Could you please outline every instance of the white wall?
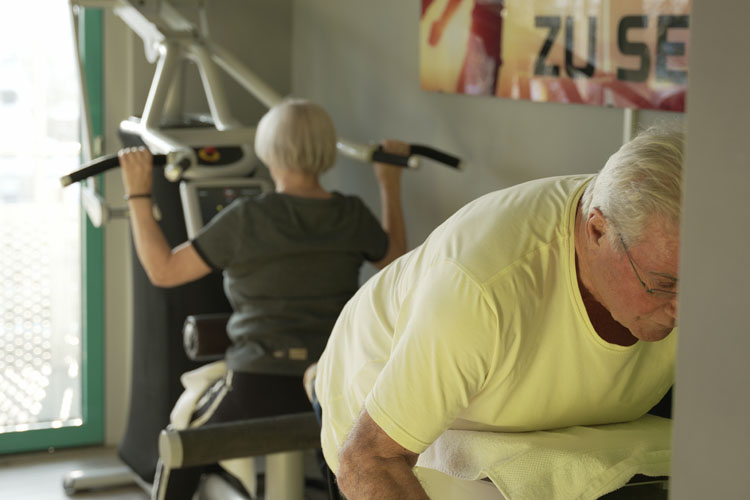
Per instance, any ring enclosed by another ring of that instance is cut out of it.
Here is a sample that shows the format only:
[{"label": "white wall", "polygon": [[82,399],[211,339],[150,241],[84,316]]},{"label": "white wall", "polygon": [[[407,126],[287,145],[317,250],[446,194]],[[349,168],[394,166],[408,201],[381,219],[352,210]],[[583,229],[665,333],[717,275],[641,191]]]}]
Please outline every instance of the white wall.
[{"label": "white wall", "polygon": [[678,350],[678,369],[675,390],[675,431],[672,498],[682,500],[750,498],[750,367],[750,332],[747,315],[750,293],[750,266],[747,258],[750,246],[750,159],[748,145],[750,106],[747,97],[749,74],[746,22],[750,15],[750,4],[740,0],[724,2],[694,2],[691,31],[691,52],[688,103],[688,157],[685,184],[680,312],[681,334]]},{"label": "white wall", "polygon": [[[297,0],[294,4],[293,90],[296,95],[311,98],[323,104],[332,115],[341,136],[365,143],[392,137],[435,146],[462,157],[466,164],[466,171],[456,172],[435,164],[425,164],[421,170],[406,173],[404,199],[410,247],[419,244],[432,229],[462,205],[484,193],[531,179],[548,176],[597,171],[622,142],[623,110],[600,107],[551,103],[544,104],[506,99],[422,92],[419,83],[419,28],[420,2],[397,0]],[[360,194],[377,209],[377,192],[370,168],[342,158],[339,165],[325,179],[331,187]],[[682,114],[643,112],[643,124],[656,119],[682,119]]]}]

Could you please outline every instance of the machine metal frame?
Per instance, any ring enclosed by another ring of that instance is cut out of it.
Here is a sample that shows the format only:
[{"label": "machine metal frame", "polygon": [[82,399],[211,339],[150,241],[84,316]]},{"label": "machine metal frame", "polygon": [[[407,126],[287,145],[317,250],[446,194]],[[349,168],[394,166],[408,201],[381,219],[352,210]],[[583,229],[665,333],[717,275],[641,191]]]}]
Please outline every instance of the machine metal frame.
[{"label": "machine metal frame", "polygon": [[[139,136],[154,154],[167,154],[165,176],[172,181],[194,178],[240,176],[251,172],[255,159],[253,148],[255,128],[241,125],[231,114],[226,96],[220,80],[220,70],[224,71],[260,102],[270,108],[284,99],[235,56],[205,35],[205,0],[70,0],[75,26],[78,7],[108,8],[120,18],[143,40],[146,56],[149,62],[156,62],[156,69],[140,121],[124,120],[120,126],[123,131]],[[197,132],[186,129],[164,129],[161,124],[180,120],[182,111],[181,106],[184,88],[178,76],[183,61],[193,62],[198,68],[208,104],[213,127],[201,127]],[[232,165],[217,167],[203,167],[198,164],[195,152],[189,145],[199,141],[207,145],[241,145],[245,153],[245,161]],[[102,198],[88,189],[84,194],[84,205],[94,225],[98,227],[107,221],[111,214],[122,215],[122,210],[111,211]],[[337,149],[344,155],[363,162],[371,162],[378,145],[362,144],[338,136]],[[192,4],[197,8],[203,27],[199,27],[190,22],[173,4]],[[86,130],[84,134],[85,160],[91,160],[92,142],[88,124],[84,123]],[[81,87],[84,109],[88,109],[88,100],[83,77],[81,72]],[[420,160],[415,156],[410,156],[405,166],[416,168]]]}]

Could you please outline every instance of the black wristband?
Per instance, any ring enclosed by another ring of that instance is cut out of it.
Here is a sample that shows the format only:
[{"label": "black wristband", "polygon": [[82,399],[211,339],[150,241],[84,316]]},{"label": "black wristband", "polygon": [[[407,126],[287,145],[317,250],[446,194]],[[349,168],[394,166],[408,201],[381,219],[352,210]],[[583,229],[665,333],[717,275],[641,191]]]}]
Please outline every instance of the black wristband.
[{"label": "black wristband", "polygon": [[125,201],[137,198],[151,198],[151,193],[138,193],[136,194],[125,194],[124,197]]}]

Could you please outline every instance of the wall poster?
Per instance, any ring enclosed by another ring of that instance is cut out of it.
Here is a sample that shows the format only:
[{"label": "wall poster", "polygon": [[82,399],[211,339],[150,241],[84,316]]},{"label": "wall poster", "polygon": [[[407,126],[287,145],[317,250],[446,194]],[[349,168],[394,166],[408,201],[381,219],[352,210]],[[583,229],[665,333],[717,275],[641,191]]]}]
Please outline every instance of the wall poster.
[{"label": "wall poster", "polygon": [[684,112],[688,69],[690,0],[422,0],[420,26],[420,79],[422,88],[431,91],[494,96],[543,102],[559,102]]}]

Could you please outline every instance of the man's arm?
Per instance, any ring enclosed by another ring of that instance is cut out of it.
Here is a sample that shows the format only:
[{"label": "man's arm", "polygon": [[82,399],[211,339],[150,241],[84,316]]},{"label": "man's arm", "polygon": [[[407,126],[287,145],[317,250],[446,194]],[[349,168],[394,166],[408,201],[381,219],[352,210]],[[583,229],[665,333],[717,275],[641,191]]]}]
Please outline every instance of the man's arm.
[{"label": "man's arm", "polygon": [[[499,348],[498,321],[494,309],[489,305],[481,287],[473,278],[454,262],[441,262],[431,266],[420,281],[409,293],[399,297],[401,302],[394,336],[399,338],[365,400],[368,410],[361,411],[339,453],[338,481],[348,500],[373,499],[428,499],[412,470],[421,451],[445,432],[485,385],[496,364]],[[372,417],[383,423],[382,429]]]},{"label": "man's arm", "polygon": [[363,410],[348,437],[341,451],[339,459],[339,472],[337,479],[340,488],[348,500],[388,499],[399,500],[430,500],[412,470],[417,461],[418,455],[401,446],[384,432],[369,415],[366,410]]}]

